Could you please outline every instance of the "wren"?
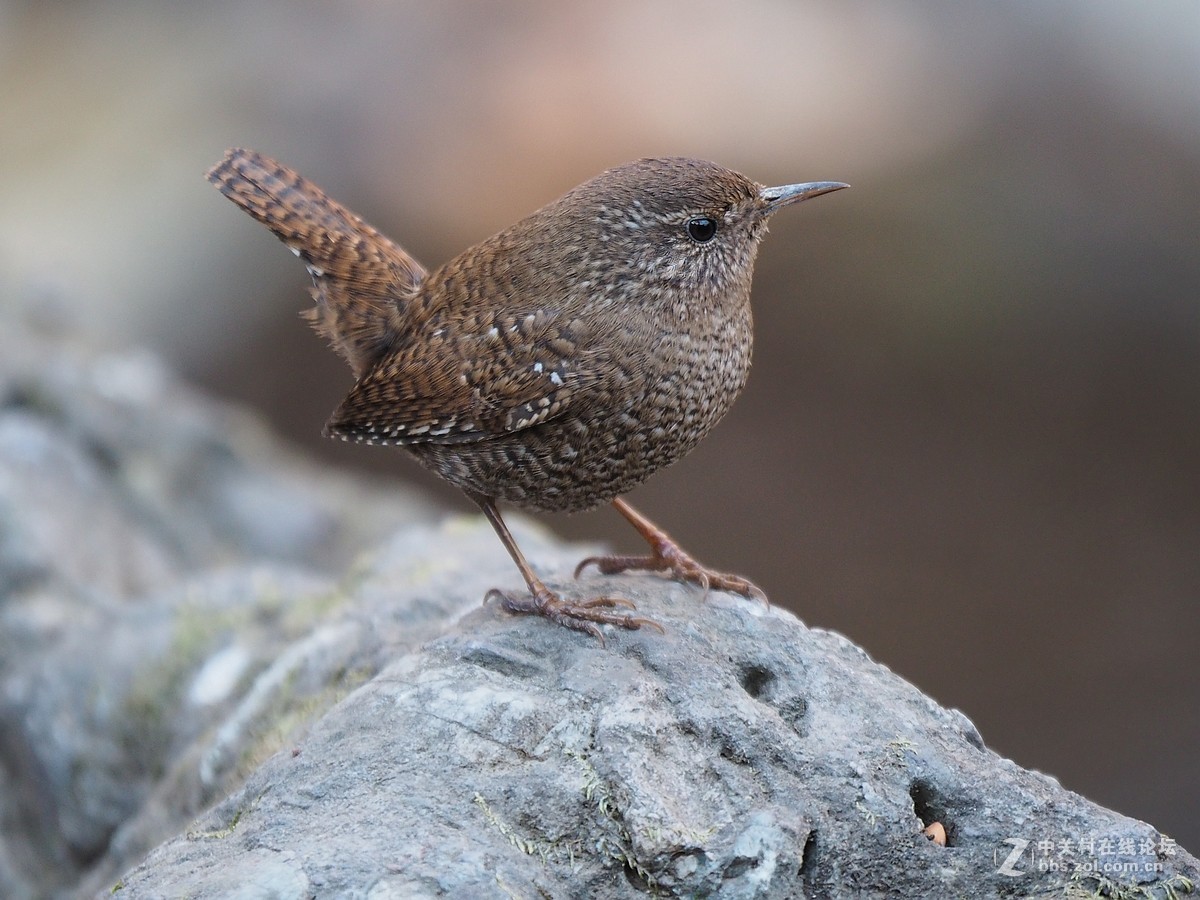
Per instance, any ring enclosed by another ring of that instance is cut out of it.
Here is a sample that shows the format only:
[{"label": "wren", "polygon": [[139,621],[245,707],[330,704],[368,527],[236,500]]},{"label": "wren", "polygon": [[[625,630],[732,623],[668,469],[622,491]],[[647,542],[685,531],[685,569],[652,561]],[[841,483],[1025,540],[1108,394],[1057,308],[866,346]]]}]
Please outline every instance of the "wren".
[{"label": "wren", "polygon": [[298,174],[253,150],[233,149],[206,176],[219,191],[276,234],[308,267],[316,306],[305,315],[349,365],[357,381],[325,427],[326,435],[350,441],[400,446],[479,505],[529,586],[529,595],[489,591],[510,612],[536,614],[604,640],[598,625],[661,627],[620,596],[562,599],[535,575],[501,517],[497,502],[546,511],[577,511],[610,502],[649,543],[650,555],[588,557],[574,574],[593,563],[605,576],[631,570],[661,571],[683,582],[766,600],[750,580],[705,568],[619,496],[689,452],[727,412],[747,381],[752,348],[751,282],[756,253],[771,216],[785,206],[848,186],[834,181],[767,187],[711,162],[684,158],[644,159],[609,169],[429,273],[407,252]]}]

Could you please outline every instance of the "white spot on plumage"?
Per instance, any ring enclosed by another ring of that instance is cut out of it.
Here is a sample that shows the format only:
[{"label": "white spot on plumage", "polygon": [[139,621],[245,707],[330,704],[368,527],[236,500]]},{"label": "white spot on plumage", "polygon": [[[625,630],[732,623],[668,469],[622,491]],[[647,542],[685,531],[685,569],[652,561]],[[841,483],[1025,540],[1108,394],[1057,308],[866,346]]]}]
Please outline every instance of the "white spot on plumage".
[{"label": "white spot on plumage", "polygon": [[494,325],[487,333],[487,338],[495,338],[499,336],[499,329]]},{"label": "white spot on plumage", "polygon": [[556,386],[560,386],[564,383],[563,379],[560,374],[556,371],[552,371],[549,376],[551,383]]},{"label": "white spot on plumage", "polygon": [[544,367],[541,362],[536,362],[533,366],[533,371],[538,374],[542,373]]}]

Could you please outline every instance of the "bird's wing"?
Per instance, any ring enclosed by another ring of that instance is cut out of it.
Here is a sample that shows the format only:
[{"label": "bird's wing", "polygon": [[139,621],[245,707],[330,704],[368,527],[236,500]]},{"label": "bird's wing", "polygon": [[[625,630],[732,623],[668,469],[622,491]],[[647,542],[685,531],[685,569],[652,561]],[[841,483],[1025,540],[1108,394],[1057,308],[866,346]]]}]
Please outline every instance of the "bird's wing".
[{"label": "bird's wing", "polygon": [[496,316],[491,321],[444,324],[434,321],[407,346],[398,349],[360,379],[326,425],[326,435],[355,441],[394,444],[471,442],[521,430],[552,419],[602,386],[604,369],[597,354],[585,348],[586,325],[579,319],[568,319],[557,312],[538,309],[528,313]]}]

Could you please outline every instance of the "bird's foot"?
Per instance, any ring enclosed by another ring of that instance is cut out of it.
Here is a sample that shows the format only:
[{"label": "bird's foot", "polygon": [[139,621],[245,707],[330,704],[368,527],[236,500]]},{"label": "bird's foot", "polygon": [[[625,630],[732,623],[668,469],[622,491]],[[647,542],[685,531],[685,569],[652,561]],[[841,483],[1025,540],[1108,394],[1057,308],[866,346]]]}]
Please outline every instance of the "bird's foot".
[{"label": "bird's foot", "polygon": [[579,563],[575,571],[576,579],[588,565],[595,565],[600,574],[611,575],[633,570],[663,572],[668,573],[673,580],[696,585],[703,589],[705,597],[710,589],[734,593],[770,605],[766,594],[756,585],[744,577],[712,570],[702,565],[684,551],[673,541],[665,537],[651,541],[652,554],[647,556],[595,556],[586,558]]},{"label": "bird's foot", "polygon": [[518,614],[540,615],[565,627],[590,634],[604,644],[604,637],[598,626],[602,624],[610,624],[633,630],[646,626],[658,629],[660,633],[665,633],[663,627],[652,619],[614,610],[616,608],[635,610],[635,605],[629,600],[618,597],[601,597],[579,600],[566,600],[539,584],[527,596],[517,596],[495,589],[490,590],[485,597],[485,603],[495,599],[508,611]]}]

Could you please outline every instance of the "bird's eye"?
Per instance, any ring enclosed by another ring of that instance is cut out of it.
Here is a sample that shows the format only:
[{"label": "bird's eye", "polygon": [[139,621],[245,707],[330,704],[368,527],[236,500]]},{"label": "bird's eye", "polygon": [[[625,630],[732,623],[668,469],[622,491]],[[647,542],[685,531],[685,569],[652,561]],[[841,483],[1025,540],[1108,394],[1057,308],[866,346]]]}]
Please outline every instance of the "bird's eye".
[{"label": "bird's eye", "polygon": [[717,224],[714,219],[702,216],[690,219],[685,226],[688,234],[691,239],[698,243],[704,243],[710,241],[715,235],[717,228]]}]

